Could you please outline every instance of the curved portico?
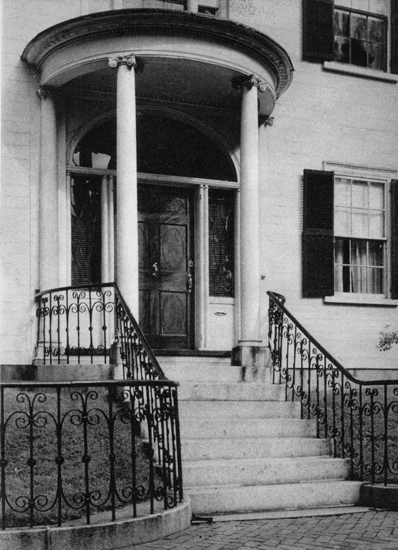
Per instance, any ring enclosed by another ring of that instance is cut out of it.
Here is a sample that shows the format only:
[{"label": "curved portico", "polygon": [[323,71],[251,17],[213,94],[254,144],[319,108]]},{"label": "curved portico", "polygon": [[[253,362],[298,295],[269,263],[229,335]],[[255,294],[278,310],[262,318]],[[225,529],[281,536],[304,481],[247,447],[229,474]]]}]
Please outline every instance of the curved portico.
[{"label": "curved portico", "polygon": [[[163,109],[181,113],[186,120],[197,120],[199,126],[208,127],[229,154],[239,165],[237,182],[214,182],[214,187],[239,190],[240,197],[236,199],[235,264],[235,292],[236,316],[233,343],[243,348],[260,345],[259,326],[260,283],[258,190],[259,180],[259,123],[271,115],[277,98],[291,83],[292,67],[286,52],[271,39],[255,30],[232,22],[191,13],[148,10],[118,10],[75,19],[47,29],[29,43],[23,53],[22,59],[40,72],[40,87],[53,93],[42,94],[42,163],[40,205],[40,266],[48,266],[48,255],[53,255],[61,239],[57,208],[48,208],[60,192],[53,184],[59,165],[65,162],[65,174],[70,170],[69,157],[57,158],[57,112],[60,108],[54,97],[58,96],[72,105],[85,97],[90,106],[86,113],[83,109],[80,124],[72,120],[66,130],[65,141],[71,142],[91,118],[98,117],[100,106],[106,113],[116,110],[117,204],[115,247],[115,277],[130,309],[139,317],[139,260],[137,187],[139,179],[137,164],[137,114]],[[195,186],[194,246],[203,252],[194,268],[194,275],[199,284],[196,290],[195,347],[206,348],[207,303],[204,297],[207,277],[205,236],[208,229],[206,224],[208,191],[213,184],[204,178],[187,178],[185,184],[190,189]],[[41,269],[40,289],[70,282],[62,279],[62,249],[57,262],[51,261],[48,269]],[[104,250],[109,251],[111,235],[107,231],[102,243]],[[108,216],[109,208],[103,204],[103,227]],[[181,180],[174,178],[180,188],[185,183]]]}]

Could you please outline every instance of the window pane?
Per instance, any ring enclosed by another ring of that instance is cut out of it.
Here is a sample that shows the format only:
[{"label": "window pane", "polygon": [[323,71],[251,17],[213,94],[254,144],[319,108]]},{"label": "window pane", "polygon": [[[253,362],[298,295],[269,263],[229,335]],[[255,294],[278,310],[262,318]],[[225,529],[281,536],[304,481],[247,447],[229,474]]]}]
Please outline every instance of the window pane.
[{"label": "window pane", "polygon": [[351,197],[350,180],[343,178],[335,178],[335,204],[339,206],[351,206]]},{"label": "window pane", "polygon": [[339,10],[335,10],[334,21],[334,34],[341,36],[349,36],[349,16],[348,12],[343,11]]},{"label": "window pane", "polygon": [[384,290],[383,287],[383,273],[384,273],[383,269],[377,268],[368,268],[368,288],[367,292],[373,294],[382,294]]},{"label": "window pane", "polygon": [[384,183],[371,183],[369,189],[369,199],[370,207],[376,209],[384,209]]},{"label": "window pane", "polygon": [[384,21],[380,19],[369,17],[368,21],[369,33],[369,40],[373,42],[384,43]]},{"label": "window pane", "polygon": [[359,241],[353,240],[351,243],[351,264],[358,266],[363,266],[367,265],[367,241]]},{"label": "window pane", "polygon": [[345,208],[341,208],[337,207],[335,210],[334,231],[336,235],[343,235],[347,236],[351,235],[351,221],[350,210]]},{"label": "window pane", "polygon": [[382,44],[370,44],[369,65],[372,68],[378,70],[385,70],[385,46]]},{"label": "window pane", "polygon": [[353,209],[352,214],[352,235],[358,237],[368,237],[368,212],[364,210],[358,209]]},{"label": "window pane", "polygon": [[384,267],[384,244],[379,242],[375,242],[369,241],[369,265],[373,267],[375,266],[380,267]]},{"label": "window pane", "polygon": [[367,40],[368,36],[367,35],[367,18],[362,15],[351,13],[350,37],[360,40]]},{"label": "window pane", "polygon": [[369,236],[373,238],[384,238],[384,211],[372,211],[372,209],[369,213]]},{"label": "window pane", "polygon": [[352,188],[352,203],[353,207],[360,208],[368,208],[368,183],[360,181],[353,181]]}]

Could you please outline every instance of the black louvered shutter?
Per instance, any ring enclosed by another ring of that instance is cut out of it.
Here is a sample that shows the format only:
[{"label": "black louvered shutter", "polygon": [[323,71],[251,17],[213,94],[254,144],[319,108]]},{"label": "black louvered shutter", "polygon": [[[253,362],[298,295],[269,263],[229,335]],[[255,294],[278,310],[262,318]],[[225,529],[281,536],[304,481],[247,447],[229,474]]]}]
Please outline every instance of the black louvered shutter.
[{"label": "black louvered shutter", "polygon": [[398,180],[392,180],[391,183],[391,298],[398,299]]},{"label": "black louvered shutter", "polygon": [[325,171],[304,170],[303,221],[303,240],[302,244],[303,262],[303,297],[319,297],[334,295],[334,240],[333,236],[334,214],[334,173]]},{"label": "black louvered shutter", "polygon": [[391,22],[390,26],[391,30],[391,72],[398,75],[398,0],[391,0]]},{"label": "black louvered shutter", "polygon": [[304,59],[315,60],[334,60],[334,34],[333,30],[334,12],[334,4],[333,0],[304,0],[303,7],[303,55]]}]

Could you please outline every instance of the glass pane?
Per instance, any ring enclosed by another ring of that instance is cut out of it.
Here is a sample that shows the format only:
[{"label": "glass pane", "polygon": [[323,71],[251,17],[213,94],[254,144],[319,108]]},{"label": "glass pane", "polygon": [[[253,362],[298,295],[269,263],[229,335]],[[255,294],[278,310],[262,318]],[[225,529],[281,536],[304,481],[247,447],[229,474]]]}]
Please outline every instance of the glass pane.
[{"label": "glass pane", "polygon": [[351,274],[352,278],[351,283],[351,291],[355,293],[367,293],[367,271],[366,267],[353,267],[351,270]]},{"label": "glass pane", "polygon": [[368,211],[363,210],[359,209],[353,209],[352,214],[352,235],[358,237],[368,237]]},{"label": "glass pane", "polygon": [[334,34],[341,36],[349,36],[349,16],[348,12],[343,11],[339,10],[335,10],[334,19]]},{"label": "glass pane", "polygon": [[334,188],[335,192],[335,205],[340,206],[345,206],[349,207],[351,204],[351,193],[350,180],[345,178],[335,178],[335,184]]},{"label": "glass pane", "polygon": [[385,62],[386,59],[385,54],[385,49],[384,44],[371,43],[369,46],[370,50],[369,55],[369,66],[374,69],[381,70],[385,70],[386,63]]},{"label": "glass pane", "polygon": [[350,210],[345,208],[341,208],[337,207],[335,210],[334,231],[335,235],[351,235],[351,221]]},{"label": "glass pane", "polygon": [[334,46],[335,60],[341,63],[349,63],[350,59],[350,44],[349,39],[343,37],[337,36],[335,37]]},{"label": "glass pane", "polygon": [[383,15],[387,15],[387,4],[386,0],[369,0],[369,12],[375,13]]},{"label": "glass pane", "polygon": [[384,211],[375,211],[371,210],[369,213],[369,236],[373,238],[384,238]]},{"label": "glass pane", "polygon": [[367,266],[367,241],[357,241],[353,240],[351,244],[351,264],[358,266]]},{"label": "glass pane", "polygon": [[361,181],[353,181],[352,188],[352,203],[353,207],[360,208],[368,208],[368,183]]},{"label": "glass pane", "polygon": [[379,242],[375,242],[369,241],[369,265],[371,266],[384,267],[384,244]]},{"label": "glass pane", "polygon": [[368,21],[369,33],[369,40],[373,42],[382,43],[384,42],[384,21],[373,17],[369,17]]},{"label": "glass pane", "polygon": [[371,183],[369,189],[369,204],[371,208],[378,209],[384,209],[384,183]]},{"label": "glass pane", "polygon": [[367,40],[367,22],[366,18],[362,15],[355,14],[351,14],[350,37],[360,40]]},{"label": "glass pane", "polygon": [[382,294],[384,291],[383,286],[384,274],[384,270],[379,268],[368,268],[368,285],[367,292],[373,294]]}]

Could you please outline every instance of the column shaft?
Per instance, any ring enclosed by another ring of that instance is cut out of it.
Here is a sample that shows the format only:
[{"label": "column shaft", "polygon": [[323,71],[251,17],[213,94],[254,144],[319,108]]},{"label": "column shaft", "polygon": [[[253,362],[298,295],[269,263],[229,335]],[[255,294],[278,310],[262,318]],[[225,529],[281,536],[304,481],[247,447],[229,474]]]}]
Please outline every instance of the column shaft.
[{"label": "column shaft", "polygon": [[39,266],[40,290],[44,291],[59,286],[58,229],[58,199],[57,176],[57,129],[55,105],[53,95],[47,91],[41,90],[40,94],[41,100],[41,127],[40,150],[40,179],[39,202]]},{"label": "column shaft", "polygon": [[136,133],[135,70],[120,62],[118,67],[117,78],[117,212],[116,235],[116,279],[123,296],[132,313],[138,321],[139,308],[138,279],[139,273],[138,250],[138,224],[137,201],[137,156]]},{"label": "column shaft", "polygon": [[105,175],[102,179],[101,194],[101,279],[103,283],[110,282],[109,279],[109,228],[108,205],[109,198],[108,187],[108,179]]},{"label": "column shaft", "polygon": [[257,87],[243,85],[242,90],[241,135],[241,181],[240,204],[240,238],[241,272],[241,341],[253,345],[258,344],[260,339],[259,330],[260,267],[259,256],[259,211],[258,207],[259,155],[258,130],[258,96]]}]

